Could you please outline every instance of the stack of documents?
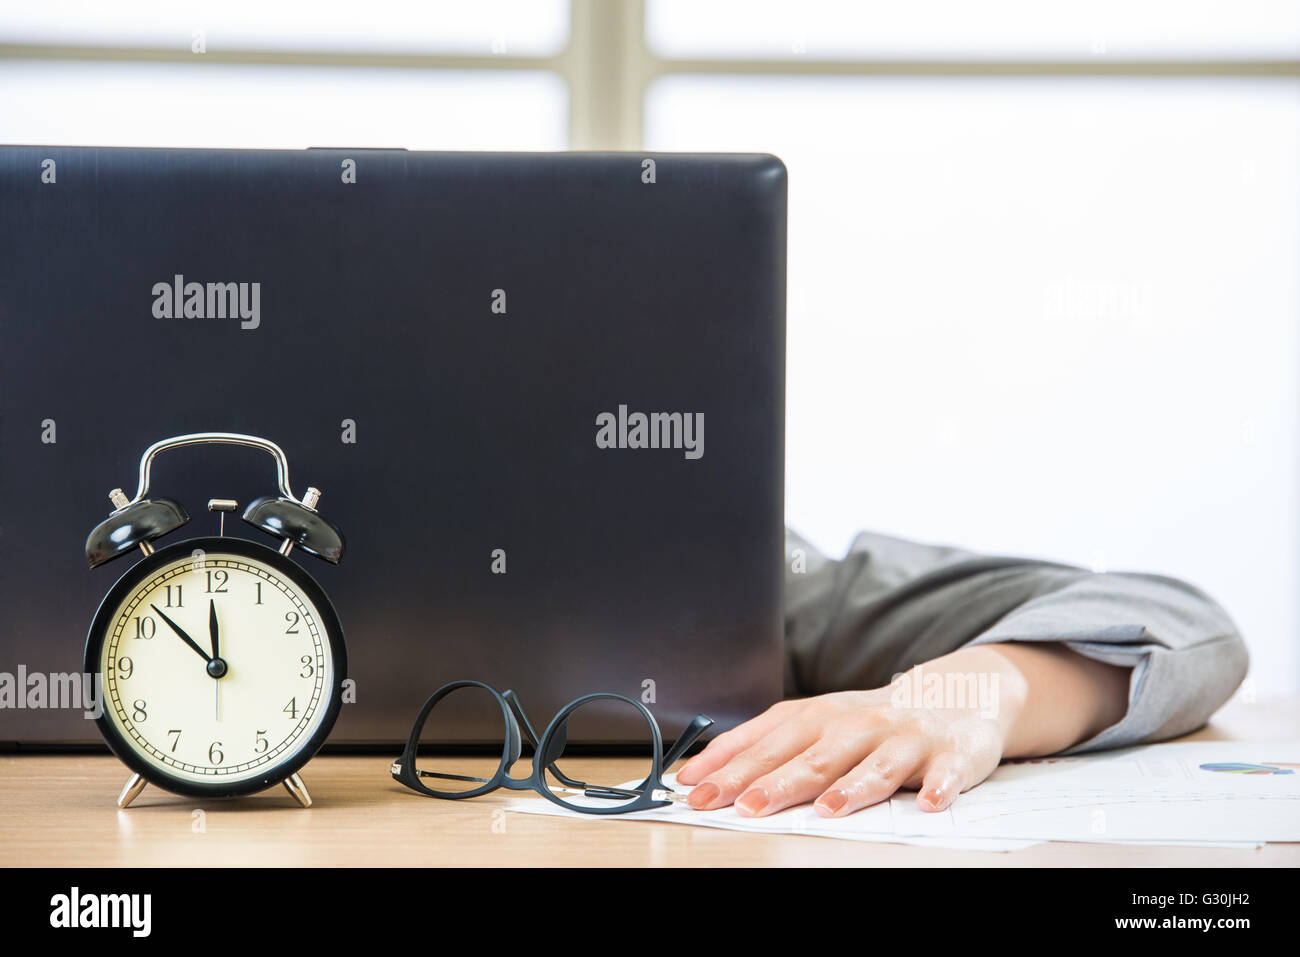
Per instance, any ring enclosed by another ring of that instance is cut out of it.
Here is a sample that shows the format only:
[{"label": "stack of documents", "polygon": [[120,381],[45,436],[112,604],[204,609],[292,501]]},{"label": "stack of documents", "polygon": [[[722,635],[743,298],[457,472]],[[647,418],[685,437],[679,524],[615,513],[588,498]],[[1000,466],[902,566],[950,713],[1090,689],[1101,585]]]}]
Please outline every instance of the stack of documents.
[{"label": "stack of documents", "polygon": [[[1153,745],[1097,754],[1005,762],[980,786],[965,793],[946,812],[928,813],[917,808],[914,792],[902,792],[888,801],[840,819],[821,818],[809,804],[761,818],[744,818],[731,808],[701,812],[680,804],[631,814],[598,816],[569,811],[541,798],[514,800],[511,810],[575,817],[590,821],[647,820],[768,833],[799,834],[855,840],[983,850],[1014,850],[1044,841],[1241,846],[1300,841],[1300,741],[1278,742],[1196,742]],[[690,792],[668,776],[664,783],[681,793]]]}]

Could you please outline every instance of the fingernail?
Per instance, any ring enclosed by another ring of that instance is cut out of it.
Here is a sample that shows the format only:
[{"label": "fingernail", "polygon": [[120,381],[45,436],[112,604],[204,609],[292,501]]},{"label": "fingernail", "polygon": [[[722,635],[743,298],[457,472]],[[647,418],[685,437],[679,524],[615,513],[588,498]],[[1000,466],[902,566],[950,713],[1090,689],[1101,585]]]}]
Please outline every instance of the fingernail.
[{"label": "fingernail", "polygon": [[744,793],[735,803],[737,808],[748,815],[755,816],[761,813],[768,806],[769,800],[766,790],[760,788],[752,788]]},{"label": "fingernail", "polygon": [[690,770],[695,762],[695,760],[691,759],[684,764],[678,769],[677,774],[679,780],[683,774],[688,774]]},{"label": "fingernail", "polygon": [[919,800],[932,811],[936,811],[940,809],[943,801],[943,794],[942,790],[936,788],[919,795]]},{"label": "fingernail", "polygon": [[711,782],[704,782],[692,790],[688,796],[688,804],[695,809],[704,809],[716,799],[720,793],[719,787]]},{"label": "fingernail", "polygon": [[837,789],[824,793],[815,803],[814,807],[816,811],[824,816],[833,816],[845,806],[847,802],[846,794]]}]

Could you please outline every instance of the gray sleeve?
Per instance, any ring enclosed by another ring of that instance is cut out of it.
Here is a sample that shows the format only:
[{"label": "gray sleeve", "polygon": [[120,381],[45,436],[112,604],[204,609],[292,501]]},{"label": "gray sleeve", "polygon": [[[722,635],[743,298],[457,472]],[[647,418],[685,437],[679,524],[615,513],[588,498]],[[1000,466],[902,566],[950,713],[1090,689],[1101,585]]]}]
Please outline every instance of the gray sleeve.
[{"label": "gray sleeve", "polygon": [[1171,578],[1133,573],[1094,573],[1071,566],[1019,558],[985,557],[954,548],[919,544],[868,532],[858,535],[842,560],[828,558],[794,532],[787,531],[786,597],[786,695],[793,696],[886,686],[896,674],[967,645],[1016,641],[1060,642],[1090,658],[1131,668],[1128,711],[1121,721],[1070,751],[1116,747],[1175,736],[1197,728],[1229,697],[1245,675],[1248,655],[1237,629],[1222,608],[1196,588]]}]

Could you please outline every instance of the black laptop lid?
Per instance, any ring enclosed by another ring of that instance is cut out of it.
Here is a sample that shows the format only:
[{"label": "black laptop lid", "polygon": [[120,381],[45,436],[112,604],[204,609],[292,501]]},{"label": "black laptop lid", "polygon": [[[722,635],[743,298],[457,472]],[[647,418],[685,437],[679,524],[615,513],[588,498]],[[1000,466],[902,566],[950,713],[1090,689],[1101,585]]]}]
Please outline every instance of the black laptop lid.
[{"label": "black laptop lid", "polygon": [[[729,726],[780,697],[786,179],[778,159],[757,155],[427,153],[361,150],[237,151],[0,147],[0,672],[76,672],[95,605],[134,557],[89,572],[81,552],[87,531],[108,513],[110,488],[133,490],[139,453],[158,438],[209,429],[264,435],[285,448],[296,486],[322,488],[321,512],[345,532],[350,550],[340,568],[294,554],[331,597],[344,624],[357,703],[345,705],[331,742],[388,743],[404,738],[423,699],[444,681],[470,677],[517,691],[538,722],[584,692],[614,691],[649,700],[669,733],[701,710]],[[183,501],[194,519],[165,541],[217,533],[208,498],[248,500],[275,490],[271,462],[256,450],[205,447],[172,452],[154,465],[153,492]],[[97,741],[78,711],[0,711],[0,742]],[[665,447],[636,449],[637,415],[668,414],[702,426]],[[188,284],[233,284],[244,311],[186,307]],[[611,725],[592,739],[614,743],[641,736],[639,729]],[[448,736],[469,743],[491,735],[467,720]],[[231,517],[226,533],[275,544]]]}]

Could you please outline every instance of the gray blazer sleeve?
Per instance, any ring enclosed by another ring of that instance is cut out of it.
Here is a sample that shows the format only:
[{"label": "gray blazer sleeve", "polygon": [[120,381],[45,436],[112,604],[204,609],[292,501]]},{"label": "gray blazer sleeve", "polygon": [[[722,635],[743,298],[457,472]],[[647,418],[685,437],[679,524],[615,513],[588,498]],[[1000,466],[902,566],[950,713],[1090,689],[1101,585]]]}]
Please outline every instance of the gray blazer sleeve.
[{"label": "gray blazer sleeve", "polygon": [[1109,748],[1172,737],[1197,728],[1233,693],[1245,674],[1249,657],[1238,630],[1222,608],[1196,588],[1172,578],[1134,573],[1094,573],[1076,567],[1028,559],[980,556],[954,548],[919,544],[868,532],[858,535],[842,560],[827,558],[793,531],[788,531],[785,593],[786,695],[797,696],[884,686],[908,668],[968,645],[1016,641],[1060,642],[1090,658],[1131,668],[1128,710],[1123,720],[1069,751]]}]

